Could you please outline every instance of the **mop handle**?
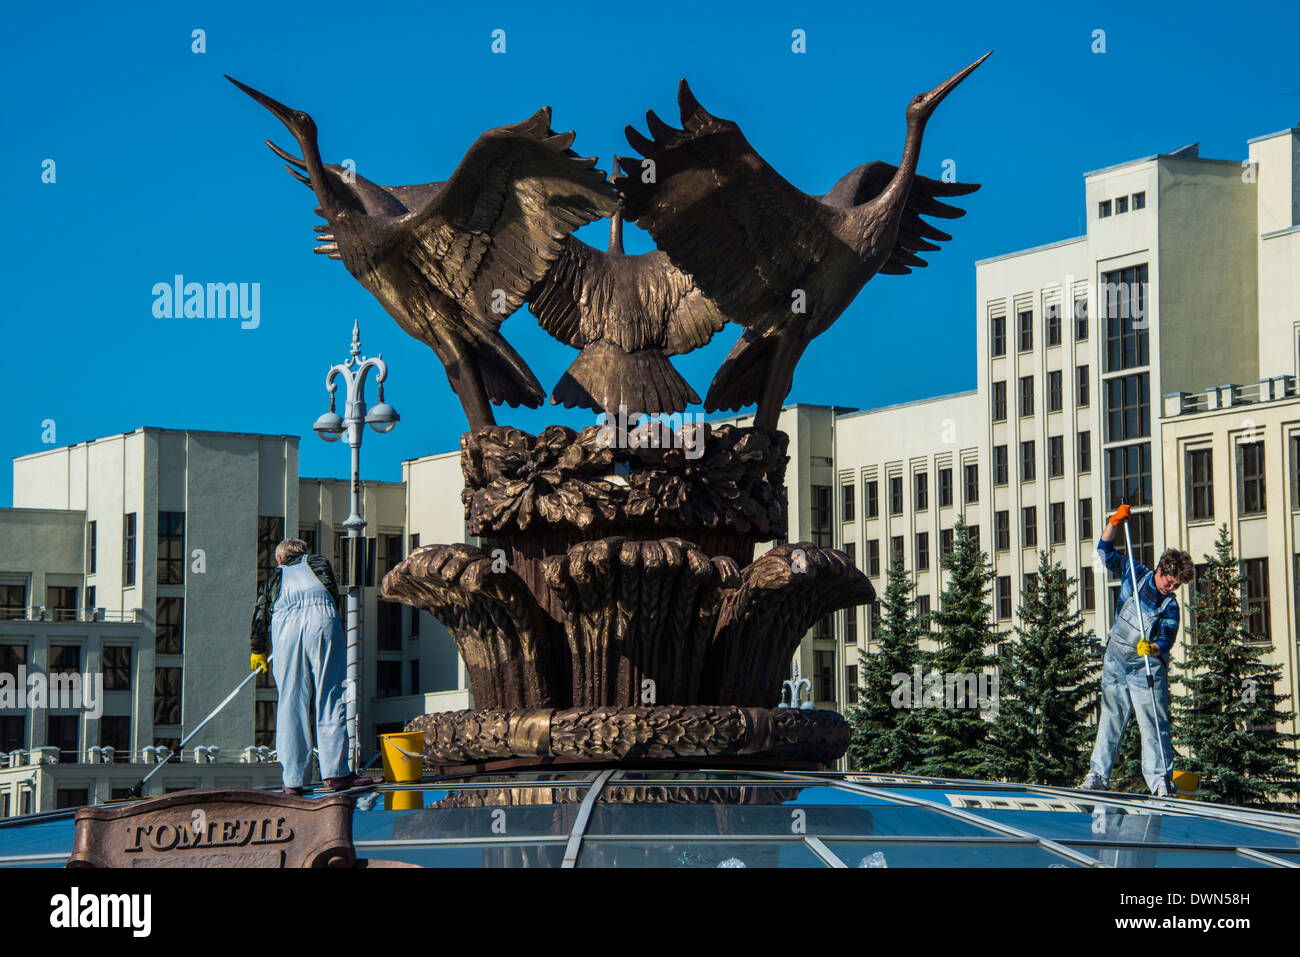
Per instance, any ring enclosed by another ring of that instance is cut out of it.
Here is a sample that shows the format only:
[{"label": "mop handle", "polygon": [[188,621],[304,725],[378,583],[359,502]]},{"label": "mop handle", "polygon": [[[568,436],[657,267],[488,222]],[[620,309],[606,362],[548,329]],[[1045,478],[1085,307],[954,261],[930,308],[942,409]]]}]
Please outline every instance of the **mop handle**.
[{"label": "mop handle", "polygon": [[[1146,642],[1148,638],[1141,608],[1141,604],[1136,575],[1136,566],[1132,547],[1127,518],[1124,523],[1124,527],[1131,579],[1133,586],[1133,600],[1138,616],[1142,639]],[[1157,706],[1154,687],[1154,678],[1151,672],[1149,656],[1143,655],[1147,683],[1152,697],[1153,712]],[[1168,769],[1165,762],[1163,743],[1157,741],[1157,747],[1160,752],[1162,777],[1168,779]],[[1153,719],[1156,723],[1157,734],[1160,733],[1158,717],[1153,713]]]}]

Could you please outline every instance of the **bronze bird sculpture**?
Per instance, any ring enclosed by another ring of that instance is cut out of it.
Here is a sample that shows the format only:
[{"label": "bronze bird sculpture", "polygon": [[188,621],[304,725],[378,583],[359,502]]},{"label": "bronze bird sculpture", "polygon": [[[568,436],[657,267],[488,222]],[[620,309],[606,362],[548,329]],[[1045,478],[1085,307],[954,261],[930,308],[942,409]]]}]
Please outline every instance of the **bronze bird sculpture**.
[{"label": "bronze bird sculpture", "polygon": [[674,129],[648,111],[649,140],[629,125],[627,139],[652,165],[649,177],[640,162],[621,160],[623,175],[614,180],[623,193],[625,214],[652,235],[658,245],[726,315],[747,327],[716,375],[704,400],[706,411],[737,409],[757,402],[756,427],[774,429],[797,362],[812,339],[828,329],[876,272],[905,273],[926,263],[915,253],[939,249],[933,242],[952,238],[922,220],[923,215],[954,219],[965,212],[935,198],[969,194],[979,185],[933,180],[916,174],[924,127],[940,102],[990,54],[985,55],[934,89],[913,98],[906,110],[907,134],[899,167],[874,162],[851,171],[824,196],[804,194],[774,171],[747,142],[736,123],[706,113],[683,80],[678,91],[683,129]]},{"label": "bronze bird sculpture", "polygon": [[495,423],[491,403],[539,407],[545,394],[528,366],[498,332],[502,321],[522,305],[529,291],[545,276],[572,231],[587,222],[613,214],[618,207],[617,192],[595,166],[595,158],[581,158],[569,149],[575,134],[552,132],[548,107],[523,122],[486,131],[472,145],[446,182],[386,187],[375,184],[349,169],[322,162],[313,118],[228,77],[287,126],[303,152],[299,159],[267,140],[272,150],[289,164],[288,171],[312,189],[318,202],[316,211],[329,225],[314,227],[321,243],[315,251],[340,260],[407,333],[429,345],[437,355],[474,431]]},{"label": "bronze bird sculpture", "polygon": [[623,253],[621,212],[615,212],[611,220],[609,248],[603,253],[570,235],[549,273],[529,297],[529,308],[546,332],[581,351],[552,391],[551,403],[617,413],[621,406],[630,414],[680,412],[701,400],[666,358],[705,346],[727,321],[715,305],[660,249],[634,256]]}]

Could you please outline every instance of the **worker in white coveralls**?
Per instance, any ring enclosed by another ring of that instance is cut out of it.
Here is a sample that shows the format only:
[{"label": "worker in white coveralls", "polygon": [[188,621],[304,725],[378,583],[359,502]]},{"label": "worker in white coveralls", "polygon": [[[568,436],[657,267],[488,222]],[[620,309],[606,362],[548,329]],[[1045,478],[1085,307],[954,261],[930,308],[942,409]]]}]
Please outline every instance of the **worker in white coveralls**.
[{"label": "worker in white coveralls", "polygon": [[276,567],[270,571],[257,600],[251,628],[251,669],[266,671],[268,649],[271,653],[272,672],[278,691],[276,749],[283,771],[283,792],[300,796],[309,775],[312,752],[311,725],[314,719],[320,774],[327,788],[335,791],[378,784],[378,779],[360,777],[349,769],[345,698],[343,688],[346,671],[344,634],[337,608],[338,591],[332,567],[325,557],[309,554],[305,541],[287,538],[275,548]]}]

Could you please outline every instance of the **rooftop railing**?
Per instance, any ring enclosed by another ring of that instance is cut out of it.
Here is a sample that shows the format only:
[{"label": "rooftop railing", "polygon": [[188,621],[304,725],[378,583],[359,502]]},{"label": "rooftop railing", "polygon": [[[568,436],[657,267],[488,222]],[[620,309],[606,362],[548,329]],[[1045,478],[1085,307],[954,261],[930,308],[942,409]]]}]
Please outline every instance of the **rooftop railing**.
[{"label": "rooftop railing", "polygon": [[1228,384],[1213,387],[1198,393],[1176,392],[1164,395],[1164,417],[1192,414],[1294,398],[1299,395],[1296,376],[1283,375],[1261,379],[1257,382],[1244,385]]},{"label": "rooftop railing", "polygon": [[143,620],[143,609],[130,609],[122,611],[111,610],[104,608],[82,609],[56,608],[51,606],[34,605],[32,606],[10,606],[0,607],[0,620],[48,621],[69,622],[109,622],[138,623]]}]

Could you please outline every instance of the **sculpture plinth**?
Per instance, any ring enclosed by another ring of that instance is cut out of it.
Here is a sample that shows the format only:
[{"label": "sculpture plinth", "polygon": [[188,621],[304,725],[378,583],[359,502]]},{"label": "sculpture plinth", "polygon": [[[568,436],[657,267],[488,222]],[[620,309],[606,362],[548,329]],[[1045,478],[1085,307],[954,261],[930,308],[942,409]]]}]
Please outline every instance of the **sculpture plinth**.
[{"label": "sculpture plinth", "polygon": [[463,544],[423,546],[387,574],[381,596],[428,610],[449,629],[466,663],[476,709],[419,716],[407,728],[426,732],[425,762],[437,766],[518,757],[605,760],[750,756],[830,763],[848,748],[848,726],[837,713],[777,707],[791,658],[806,631],[828,613],[874,599],[872,585],[842,552],[805,543],[778,545],[750,563],[754,543],[786,535],[785,434],[700,423],[666,434],[658,447],[633,430],[613,448],[607,427],[590,427],[579,433],[554,425],[535,437],[513,428],[491,427],[462,437],[463,498],[470,530],[484,538],[484,548]]}]

